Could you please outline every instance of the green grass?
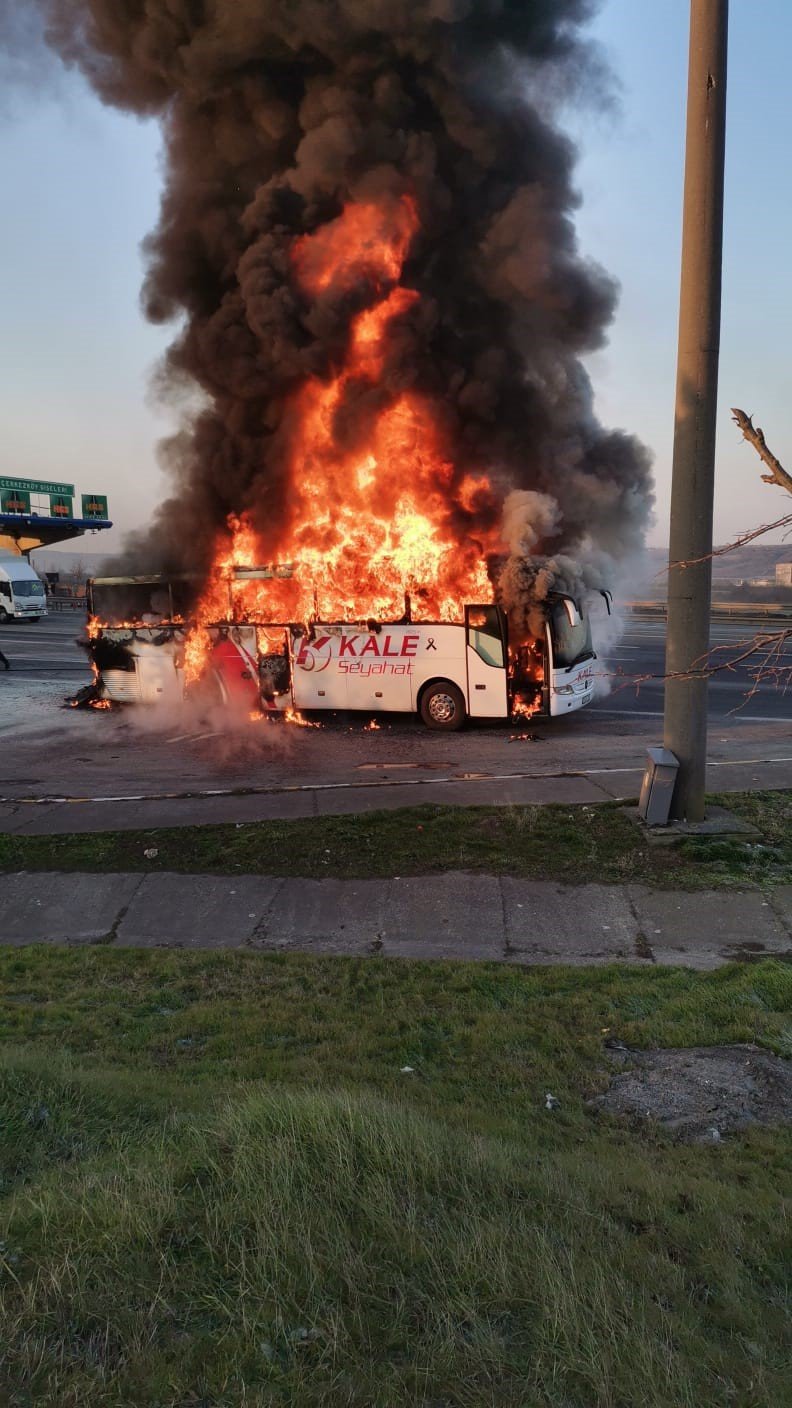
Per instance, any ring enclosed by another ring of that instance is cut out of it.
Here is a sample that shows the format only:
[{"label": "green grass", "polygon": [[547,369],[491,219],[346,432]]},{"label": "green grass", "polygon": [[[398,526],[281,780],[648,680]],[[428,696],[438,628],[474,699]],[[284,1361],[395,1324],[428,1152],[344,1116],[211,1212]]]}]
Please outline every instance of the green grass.
[{"label": "green grass", "polygon": [[[754,1040],[792,1056],[792,969],[772,961],[702,974],[670,969],[523,970],[497,965],[395,963],[255,954],[35,949],[0,952],[0,1401],[10,1407],[296,1405],[300,1408],[699,1408],[785,1404],[789,1245],[784,1240],[784,1205],[792,1169],[792,1130],[757,1130],[711,1147],[681,1147],[660,1132],[590,1114],[585,1103],[606,1081],[605,1033],[638,1045]],[[547,1089],[562,1101],[556,1113],[544,1110]]]},{"label": "green grass", "polygon": [[[616,804],[593,807],[453,807],[427,806],[357,815],[270,822],[48,836],[0,836],[0,870],[171,871],[350,877],[413,875],[462,869],[579,883],[632,881],[684,887],[765,885],[792,881],[792,794],[787,791],[750,793],[713,798],[759,828],[760,836],[747,839],[683,840],[672,846],[652,844]],[[151,859],[144,854],[153,848],[158,854]]]}]

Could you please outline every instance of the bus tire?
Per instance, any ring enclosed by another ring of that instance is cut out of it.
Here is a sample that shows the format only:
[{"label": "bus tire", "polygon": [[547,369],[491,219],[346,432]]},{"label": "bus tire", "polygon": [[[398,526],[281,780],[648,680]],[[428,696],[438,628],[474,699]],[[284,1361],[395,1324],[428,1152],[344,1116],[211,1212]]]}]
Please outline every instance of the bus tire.
[{"label": "bus tire", "polygon": [[423,722],[430,730],[453,731],[461,728],[465,721],[466,713],[464,697],[458,687],[448,680],[437,680],[425,687],[420,697],[419,712]]},{"label": "bus tire", "polygon": [[0,606],[0,624],[5,624],[9,623],[12,619],[10,615],[4,607]]}]

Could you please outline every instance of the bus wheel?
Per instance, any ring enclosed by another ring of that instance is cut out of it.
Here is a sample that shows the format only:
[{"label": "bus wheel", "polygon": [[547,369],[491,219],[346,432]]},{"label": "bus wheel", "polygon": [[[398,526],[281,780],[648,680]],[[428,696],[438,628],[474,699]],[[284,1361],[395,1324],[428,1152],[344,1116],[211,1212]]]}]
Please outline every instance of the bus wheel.
[{"label": "bus wheel", "polygon": [[0,606],[0,624],[6,624],[11,621],[11,616],[4,607]]},{"label": "bus wheel", "polygon": [[464,698],[458,687],[449,681],[437,681],[426,688],[421,696],[420,707],[420,716],[427,727],[437,730],[453,731],[460,728],[464,722],[466,714]]}]

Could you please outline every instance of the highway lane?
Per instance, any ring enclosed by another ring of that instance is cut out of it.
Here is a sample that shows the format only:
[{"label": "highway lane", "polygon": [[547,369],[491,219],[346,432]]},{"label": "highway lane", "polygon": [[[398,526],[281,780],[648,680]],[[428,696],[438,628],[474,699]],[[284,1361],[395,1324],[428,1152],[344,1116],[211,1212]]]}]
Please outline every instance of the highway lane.
[{"label": "highway lane", "polygon": [[[593,706],[600,712],[618,715],[660,715],[663,709],[666,621],[629,617],[618,643],[600,652],[610,688],[610,695]],[[718,670],[709,681],[708,701],[710,718],[724,718],[730,715],[758,721],[792,719],[792,689],[784,693],[770,677],[758,682],[753,693],[754,672],[764,657],[757,655],[754,659],[736,667]],[[714,619],[711,628],[711,662],[717,666],[724,666],[747,649],[755,633],[782,630],[784,622]],[[792,637],[784,643],[777,663],[792,667],[792,641]]]},{"label": "highway lane", "polygon": [[66,689],[74,689],[91,678],[85,652],[75,643],[84,625],[84,613],[72,610],[39,619],[37,623],[17,621],[0,626],[0,648],[9,660],[13,673],[38,680],[63,680]]}]

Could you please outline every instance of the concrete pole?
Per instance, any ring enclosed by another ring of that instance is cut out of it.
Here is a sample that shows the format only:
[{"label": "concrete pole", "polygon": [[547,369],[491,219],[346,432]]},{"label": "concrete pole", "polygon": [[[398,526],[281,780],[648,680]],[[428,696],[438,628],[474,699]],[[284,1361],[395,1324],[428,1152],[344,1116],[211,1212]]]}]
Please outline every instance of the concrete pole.
[{"label": "concrete pole", "polygon": [[[691,0],[691,10],[679,332],[671,509],[666,674],[675,675],[701,666],[709,649],[713,491],[720,327],[727,56],[728,0]],[[707,734],[707,679],[702,678],[666,680],[664,742],[681,762],[671,811],[674,817],[698,822],[704,818],[705,770]],[[673,564],[703,558],[707,560],[685,568]]]}]

